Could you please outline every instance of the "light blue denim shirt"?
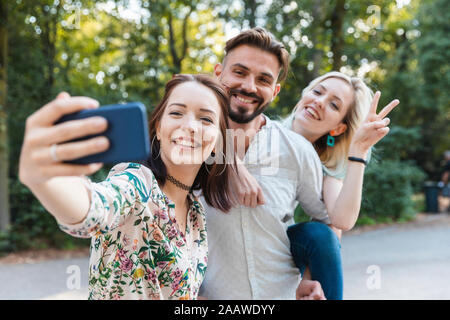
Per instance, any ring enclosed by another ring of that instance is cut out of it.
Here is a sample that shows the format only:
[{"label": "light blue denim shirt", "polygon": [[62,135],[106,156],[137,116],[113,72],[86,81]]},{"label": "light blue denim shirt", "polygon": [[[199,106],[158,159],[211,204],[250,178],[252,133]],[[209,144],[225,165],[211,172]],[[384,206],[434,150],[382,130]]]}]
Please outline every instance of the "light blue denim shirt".
[{"label": "light blue denim shirt", "polygon": [[295,292],[300,280],[300,273],[294,264],[290,250],[290,245],[286,232],[288,226],[294,223],[293,217],[296,206],[300,203],[307,214],[318,220],[330,223],[322,197],[323,172],[319,157],[310,142],[276,122],[266,118],[266,123],[256,135],[249,146],[244,161],[248,170],[259,182],[266,200],[265,204],[254,208],[242,206],[233,208],[229,213],[224,213],[207,205],[202,197],[201,201],[206,209],[209,252],[207,272],[199,294],[211,299],[295,299]]}]

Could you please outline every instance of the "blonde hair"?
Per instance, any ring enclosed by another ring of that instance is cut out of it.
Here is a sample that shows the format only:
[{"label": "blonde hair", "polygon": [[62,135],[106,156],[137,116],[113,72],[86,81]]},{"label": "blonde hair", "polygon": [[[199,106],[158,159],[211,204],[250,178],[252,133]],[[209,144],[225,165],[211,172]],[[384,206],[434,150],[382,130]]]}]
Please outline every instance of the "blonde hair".
[{"label": "blonde hair", "polygon": [[[365,84],[363,80],[357,77],[351,77],[340,72],[332,71],[318,77],[311,81],[307,87],[302,90],[302,97],[320,83],[329,78],[335,78],[343,80],[353,89],[354,95],[353,101],[349,108],[347,113],[344,117],[343,121],[347,126],[347,130],[340,135],[335,137],[335,145],[329,148],[326,143],[327,134],[320,138],[313,144],[320,157],[322,163],[326,168],[329,174],[342,176],[345,172],[350,144],[355,132],[359,127],[369,111],[373,96],[373,91]],[[291,129],[294,117],[298,104],[283,122],[284,125]]]}]

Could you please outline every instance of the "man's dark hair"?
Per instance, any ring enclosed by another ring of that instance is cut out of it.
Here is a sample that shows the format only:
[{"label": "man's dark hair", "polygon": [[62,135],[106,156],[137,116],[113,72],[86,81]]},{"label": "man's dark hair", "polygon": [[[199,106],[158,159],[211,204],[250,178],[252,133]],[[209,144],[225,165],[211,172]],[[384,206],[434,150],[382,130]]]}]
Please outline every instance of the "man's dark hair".
[{"label": "man's dark hair", "polygon": [[275,55],[277,57],[281,71],[279,77],[280,81],[285,80],[287,76],[289,68],[289,54],[285,47],[281,42],[277,41],[273,35],[262,27],[256,27],[251,29],[244,31],[239,34],[226,42],[225,51],[225,59],[229,52],[231,52],[235,48],[242,45],[248,45],[257,48]]}]

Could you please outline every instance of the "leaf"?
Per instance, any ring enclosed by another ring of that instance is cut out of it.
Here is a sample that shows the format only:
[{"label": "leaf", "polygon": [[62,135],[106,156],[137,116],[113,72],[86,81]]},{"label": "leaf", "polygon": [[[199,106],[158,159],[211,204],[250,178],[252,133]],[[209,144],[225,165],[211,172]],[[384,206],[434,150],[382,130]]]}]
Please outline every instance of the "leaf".
[{"label": "leaf", "polygon": [[139,254],[143,252],[143,251],[147,251],[149,248],[144,246],[142,247],[141,248],[138,253]]}]

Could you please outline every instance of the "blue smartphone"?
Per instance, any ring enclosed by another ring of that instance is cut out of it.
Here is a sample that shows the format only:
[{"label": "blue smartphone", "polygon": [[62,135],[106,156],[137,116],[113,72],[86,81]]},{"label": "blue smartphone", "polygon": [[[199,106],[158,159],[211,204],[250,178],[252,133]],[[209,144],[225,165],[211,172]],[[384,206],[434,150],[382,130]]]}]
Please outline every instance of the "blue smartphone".
[{"label": "blue smartphone", "polygon": [[107,130],[99,134],[91,135],[76,139],[71,141],[80,141],[99,136],[105,136],[108,138],[110,145],[109,149],[103,152],[72,160],[65,162],[74,164],[103,163],[113,164],[121,162],[127,162],[145,160],[149,157],[150,153],[149,132],[145,106],[139,102],[133,102],[131,103],[101,106],[100,108],[86,110],[63,116],[55,124],[73,120],[77,120],[95,116],[100,116],[104,118],[108,121],[108,125]]}]

